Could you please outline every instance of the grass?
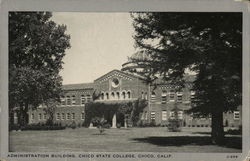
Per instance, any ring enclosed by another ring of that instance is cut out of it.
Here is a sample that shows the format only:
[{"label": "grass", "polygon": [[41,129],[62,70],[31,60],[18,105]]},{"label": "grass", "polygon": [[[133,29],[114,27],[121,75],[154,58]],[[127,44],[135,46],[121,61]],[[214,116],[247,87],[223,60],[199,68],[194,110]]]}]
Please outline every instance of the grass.
[{"label": "grass", "polygon": [[90,129],[86,128],[45,131],[14,131],[10,132],[9,143],[10,141],[9,147],[11,152],[79,152],[219,152],[228,153],[232,152],[236,153],[241,152],[241,141],[242,139],[240,135],[226,135],[226,144],[223,146],[213,145],[210,141],[210,133],[209,135],[210,128],[183,128],[181,132],[168,132],[167,128],[161,127],[154,127],[150,128],[139,128],[117,129],[106,129],[103,134],[99,134],[98,129]]}]

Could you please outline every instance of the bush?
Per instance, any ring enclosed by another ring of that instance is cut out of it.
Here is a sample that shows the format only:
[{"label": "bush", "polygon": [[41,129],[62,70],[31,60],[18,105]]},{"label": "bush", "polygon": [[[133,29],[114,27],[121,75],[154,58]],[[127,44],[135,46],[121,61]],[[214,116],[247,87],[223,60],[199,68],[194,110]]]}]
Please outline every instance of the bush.
[{"label": "bush", "polygon": [[70,128],[75,129],[77,126],[74,120],[69,126]]},{"label": "bush", "polygon": [[34,125],[29,125],[23,126],[20,128],[22,131],[29,130],[61,130],[65,129],[65,127],[56,125],[49,126],[45,125],[37,124],[32,124]]},{"label": "bush", "polygon": [[181,130],[181,120],[177,119],[172,119],[174,120],[169,120],[168,130],[172,132],[180,132]]},{"label": "bush", "polygon": [[117,128],[121,128],[121,124],[119,123],[117,123]]}]

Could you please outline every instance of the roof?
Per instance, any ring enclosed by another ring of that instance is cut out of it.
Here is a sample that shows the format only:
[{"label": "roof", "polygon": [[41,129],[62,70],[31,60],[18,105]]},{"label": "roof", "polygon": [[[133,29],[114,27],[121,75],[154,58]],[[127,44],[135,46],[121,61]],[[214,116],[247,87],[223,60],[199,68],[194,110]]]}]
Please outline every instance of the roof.
[{"label": "roof", "polygon": [[94,83],[81,83],[79,84],[67,84],[62,86],[63,90],[68,90],[83,89],[93,89],[94,87]]},{"label": "roof", "polygon": [[[186,75],[185,74],[184,79],[186,83],[191,83],[195,81],[196,77],[196,75]],[[170,83],[162,78],[159,78],[155,80],[154,83],[159,84],[163,84]]]}]

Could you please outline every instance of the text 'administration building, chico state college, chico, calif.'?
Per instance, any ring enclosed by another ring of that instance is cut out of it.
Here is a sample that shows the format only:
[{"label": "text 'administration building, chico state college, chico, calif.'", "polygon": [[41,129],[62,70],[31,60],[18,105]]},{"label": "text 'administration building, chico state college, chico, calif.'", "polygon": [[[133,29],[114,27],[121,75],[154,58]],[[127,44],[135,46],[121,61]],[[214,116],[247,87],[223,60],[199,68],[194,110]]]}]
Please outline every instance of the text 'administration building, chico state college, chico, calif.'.
[{"label": "text 'administration building, chico state college, chico, calif.'", "polygon": [[[141,99],[145,99],[148,104],[140,115],[141,121],[148,123],[153,121],[157,125],[167,125],[169,119],[175,119],[174,115],[176,108],[175,104],[177,105],[178,113],[178,118],[183,121],[183,126],[192,127],[207,127],[211,125],[211,118],[195,117],[191,114],[187,114],[185,111],[191,108],[191,101],[195,94],[191,89],[192,83],[195,79],[195,75],[187,75],[185,79],[186,81],[185,86],[181,91],[177,91],[173,85],[158,80],[156,88],[145,83],[142,76],[136,75],[129,72],[125,69],[132,63],[125,63],[123,66],[123,71],[115,70],[111,71],[95,80],[93,83],[87,83],[63,85],[64,97],[61,98],[61,105],[55,110],[54,121],[63,125],[70,125],[73,121],[78,125],[82,125],[85,120],[85,104],[92,101],[96,102],[109,103],[115,102],[116,103]],[[241,124],[241,106],[238,111],[224,113],[224,126],[237,127]],[[35,110],[31,110],[28,112],[29,116],[29,124],[40,123],[46,123],[47,117],[44,107],[40,107]],[[110,123],[112,127],[116,127],[117,121],[115,113]],[[100,97],[95,100],[92,98],[94,91],[100,91]],[[136,58],[144,56],[142,55],[136,54]],[[123,121],[122,125],[120,126],[125,126]]]}]

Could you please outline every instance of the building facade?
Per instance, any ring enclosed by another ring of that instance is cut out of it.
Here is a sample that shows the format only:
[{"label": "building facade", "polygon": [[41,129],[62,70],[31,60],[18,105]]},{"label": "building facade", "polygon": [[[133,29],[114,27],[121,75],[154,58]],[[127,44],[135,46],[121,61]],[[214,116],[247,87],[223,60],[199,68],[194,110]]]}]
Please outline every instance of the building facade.
[{"label": "building facade", "polygon": [[[86,103],[93,102],[99,102],[106,103],[130,101],[141,99],[146,100],[148,104],[141,113],[139,117],[141,122],[147,124],[153,122],[157,125],[166,126],[168,125],[168,121],[175,118],[175,112],[177,109],[178,118],[182,121],[182,125],[188,127],[207,127],[211,126],[211,118],[196,117],[191,114],[187,114],[186,111],[190,109],[192,100],[194,98],[195,92],[191,90],[192,82],[195,76],[189,75],[186,78],[186,82],[185,87],[179,90],[173,85],[159,81],[156,86],[146,84],[143,77],[119,70],[114,70],[98,78],[91,83],[63,85],[64,94],[61,98],[61,102],[54,112],[54,122],[64,125],[69,125],[73,122],[80,126],[83,125],[86,117],[85,108]],[[35,110],[31,110],[28,112],[29,116],[29,124],[45,123],[48,118],[44,105]],[[241,107],[238,111],[230,112],[224,114],[224,126],[237,127],[241,125]],[[117,123],[116,113],[112,118],[111,126],[115,128]],[[94,99],[94,97],[98,92],[98,97]]]}]

